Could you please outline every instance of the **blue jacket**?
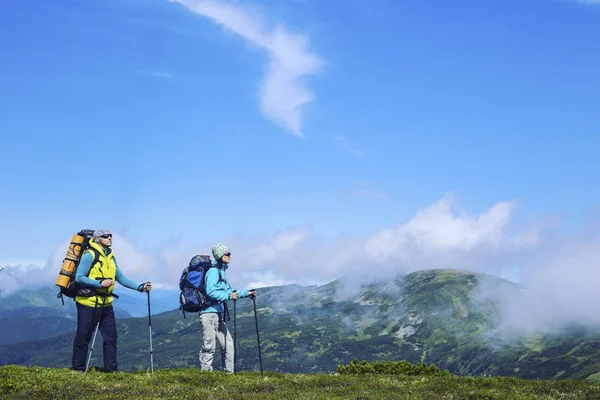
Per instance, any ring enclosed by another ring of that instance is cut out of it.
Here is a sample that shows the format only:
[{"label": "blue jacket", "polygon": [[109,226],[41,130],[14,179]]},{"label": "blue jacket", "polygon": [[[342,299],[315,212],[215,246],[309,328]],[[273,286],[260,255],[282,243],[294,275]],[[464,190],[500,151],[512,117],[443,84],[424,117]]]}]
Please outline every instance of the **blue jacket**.
[{"label": "blue jacket", "polygon": [[[93,256],[87,251],[82,257],[77,269],[75,278],[76,282],[90,287],[97,288],[101,287],[100,281],[90,279],[87,275],[89,274],[93,260]],[[116,268],[116,275],[115,280],[122,285],[130,289],[138,290],[139,284],[126,277],[120,270],[115,256],[114,260]]]},{"label": "blue jacket", "polygon": [[[210,305],[202,309],[199,313],[211,313],[224,312],[224,307],[223,302],[228,300],[233,290],[227,280],[226,271],[228,268],[228,264],[220,264],[215,260],[213,260],[212,265],[217,268],[209,268],[205,275],[205,283],[206,293],[210,300],[216,301],[216,304]],[[237,290],[238,298],[248,298],[248,291],[242,290]]]}]

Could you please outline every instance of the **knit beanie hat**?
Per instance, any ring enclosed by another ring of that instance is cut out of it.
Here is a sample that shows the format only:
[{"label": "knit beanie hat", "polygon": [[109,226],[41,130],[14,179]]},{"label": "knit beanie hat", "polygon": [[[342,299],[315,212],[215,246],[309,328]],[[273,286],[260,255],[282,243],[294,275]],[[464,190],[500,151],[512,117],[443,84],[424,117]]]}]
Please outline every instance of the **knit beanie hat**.
[{"label": "knit beanie hat", "polygon": [[110,234],[110,231],[106,229],[101,229],[99,230],[95,230],[93,234],[93,238],[94,242],[99,243],[102,235],[109,234]]},{"label": "knit beanie hat", "polygon": [[221,243],[218,243],[212,247],[212,253],[214,257],[216,260],[220,260],[223,256],[225,254],[229,252],[229,249],[225,245]]}]

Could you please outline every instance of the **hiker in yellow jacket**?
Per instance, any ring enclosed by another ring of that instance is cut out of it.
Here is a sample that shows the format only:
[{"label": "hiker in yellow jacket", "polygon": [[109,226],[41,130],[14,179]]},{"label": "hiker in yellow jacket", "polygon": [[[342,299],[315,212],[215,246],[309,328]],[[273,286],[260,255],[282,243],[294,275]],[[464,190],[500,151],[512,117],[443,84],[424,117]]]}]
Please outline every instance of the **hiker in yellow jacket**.
[{"label": "hiker in yellow jacket", "polygon": [[90,240],[90,248],[83,254],[76,273],[76,282],[88,290],[92,289],[92,296],[79,295],[75,297],[78,318],[77,325],[77,330],[73,345],[72,370],[85,371],[89,344],[97,324],[103,339],[104,371],[109,372],[118,372],[117,355],[117,331],[115,317],[112,304],[115,281],[128,288],[142,292],[148,292],[153,288],[150,282],[138,284],[125,276],[120,270],[111,248],[112,244],[112,233],[108,230],[96,230]]}]

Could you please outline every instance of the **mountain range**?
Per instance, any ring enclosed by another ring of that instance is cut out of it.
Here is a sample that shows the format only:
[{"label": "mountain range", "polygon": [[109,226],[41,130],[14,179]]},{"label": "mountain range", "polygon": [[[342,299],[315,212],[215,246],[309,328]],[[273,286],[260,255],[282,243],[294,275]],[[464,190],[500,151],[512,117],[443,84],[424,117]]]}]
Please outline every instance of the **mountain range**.
[{"label": "mountain range", "polygon": [[[501,329],[501,300],[507,297],[516,299],[523,294],[523,288],[511,282],[488,275],[462,271],[441,269],[419,271],[387,281],[367,284],[341,279],[322,286],[306,286],[290,285],[257,289],[256,307],[264,369],[295,373],[330,372],[355,358],[367,360],[403,360],[432,363],[455,374],[472,376],[503,375],[528,378],[559,379],[565,378],[598,380],[600,376],[600,333],[596,328],[572,325],[559,330],[528,336],[511,336]],[[0,321],[12,331],[10,344],[0,336],[0,365],[11,364],[69,367],[75,322],[65,311],[61,321],[56,307],[30,303],[21,308],[13,297],[0,297]],[[197,315],[189,314],[184,318],[180,312],[172,309],[152,316],[152,327],[155,368],[197,367],[201,340],[201,331]],[[120,369],[125,370],[145,370],[150,366],[148,317],[128,317],[123,315],[118,317]],[[259,370],[256,327],[252,300],[242,298],[235,304],[238,370]],[[43,335],[25,332],[37,329],[33,326],[44,326],[48,333]],[[234,304],[229,302],[231,318],[228,325],[233,334]],[[100,355],[101,350],[95,350],[92,365]],[[164,303],[174,304],[170,293]],[[220,365],[219,357],[215,357],[215,368]],[[486,296],[480,295],[482,286],[486,291]],[[133,303],[144,304],[139,297]],[[32,295],[21,293],[28,299]]]}]

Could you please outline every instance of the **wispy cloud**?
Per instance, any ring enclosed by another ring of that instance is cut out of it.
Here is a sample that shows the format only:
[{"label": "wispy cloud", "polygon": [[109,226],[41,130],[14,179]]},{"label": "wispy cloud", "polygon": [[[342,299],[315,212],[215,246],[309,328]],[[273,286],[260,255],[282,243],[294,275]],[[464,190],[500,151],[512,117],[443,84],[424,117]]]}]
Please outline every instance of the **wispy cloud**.
[{"label": "wispy cloud", "polygon": [[380,190],[373,186],[373,184],[368,182],[358,182],[356,188],[351,192],[353,197],[365,198],[376,199],[388,199],[393,198],[391,194]]},{"label": "wispy cloud", "polygon": [[143,75],[145,75],[158,78],[171,79],[173,78],[172,74],[168,72],[164,71],[136,71],[136,73]]},{"label": "wispy cloud", "polygon": [[301,113],[303,106],[313,101],[313,95],[306,85],[304,78],[309,75],[315,74],[321,69],[323,62],[320,57],[308,50],[308,36],[290,32],[281,24],[270,27],[263,20],[259,14],[225,2],[216,0],[169,0],[167,1],[180,3],[192,11],[209,19],[266,51],[269,59],[269,65],[267,75],[259,87],[260,107],[261,111],[265,117],[287,130],[292,134],[298,137],[303,137],[301,126]]},{"label": "wispy cloud", "polygon": [[363,150],[353,146],[349,143],[349,141],[346,137],[341,135],[333,136],[333,140],[339,143],[344,151],[345,151],[350,154],[358,157],[362,157],[364,155],[364,151]]}]

